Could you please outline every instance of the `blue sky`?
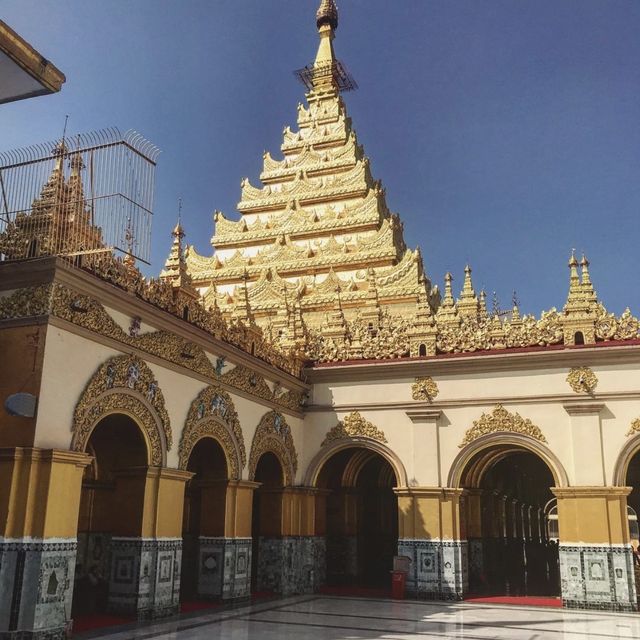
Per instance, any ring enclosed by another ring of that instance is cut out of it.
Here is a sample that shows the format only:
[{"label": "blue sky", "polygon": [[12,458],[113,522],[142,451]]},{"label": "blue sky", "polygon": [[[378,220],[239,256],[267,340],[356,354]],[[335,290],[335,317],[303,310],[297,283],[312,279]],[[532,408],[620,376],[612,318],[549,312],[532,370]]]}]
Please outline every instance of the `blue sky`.
[{"label": "blue sky", "polygon": [[[421,247],[427,273],[441,287],[445,271],[453,271],[455,292],[460,290],[465,262],[472,264],[475,288],[496,291],[504,307],[515,289],[526,313],[564,304],[568,281],[567,258],[572,247],[588,253],[594,283],[605,306],[619,313],[627,305],[640,314],[637,261],[640,236],[640,1],[625,0],[341,0],[336,49],[361,86],[345,100],[376,177],[386,185],[389,205],[404,220],[407,245]],[[1,17],[68,75],[61,94],[0,106],[0,150],[60,137],[65,115],[70,114],[69,131],[75,133],[113,126],[136,129],[162,149],[157,172],[151,274],[159,271],[168,251],[180,196],[189,241],[208,254],[214,208],[233,215],[243,175],[256,184],[265,148],[277,155],[284,125],[295,124],[296,106],[305,93],[291,72],[313,60],[317,44],[314,16],[318,0],[4,0]]]}]

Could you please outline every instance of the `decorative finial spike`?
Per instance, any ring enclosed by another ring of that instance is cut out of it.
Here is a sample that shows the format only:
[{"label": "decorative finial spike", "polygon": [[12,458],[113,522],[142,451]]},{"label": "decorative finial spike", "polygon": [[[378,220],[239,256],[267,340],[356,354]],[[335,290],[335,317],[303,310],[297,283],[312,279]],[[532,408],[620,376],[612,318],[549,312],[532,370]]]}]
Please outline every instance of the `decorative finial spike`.
[{"label": "decorative finial spike", "polygon": [[338,26],[338,11],[335,0],[322,0],[316,14],[316,22],[318,29],[325,25],[329,25],[334,30],[336,30]]}]

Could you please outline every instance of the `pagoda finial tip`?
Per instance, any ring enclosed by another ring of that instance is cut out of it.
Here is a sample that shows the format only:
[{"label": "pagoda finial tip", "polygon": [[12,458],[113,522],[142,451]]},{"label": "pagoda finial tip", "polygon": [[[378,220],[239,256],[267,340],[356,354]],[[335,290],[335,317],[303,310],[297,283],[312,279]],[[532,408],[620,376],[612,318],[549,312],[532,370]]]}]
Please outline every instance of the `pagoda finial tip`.
[{"label": "pagoda finial tip", "polygon": [[323,25],[328,25],[335,31],[338,26],[338,12],[335,0],[322,0],[316,14],[316,23],[319,30]]}]

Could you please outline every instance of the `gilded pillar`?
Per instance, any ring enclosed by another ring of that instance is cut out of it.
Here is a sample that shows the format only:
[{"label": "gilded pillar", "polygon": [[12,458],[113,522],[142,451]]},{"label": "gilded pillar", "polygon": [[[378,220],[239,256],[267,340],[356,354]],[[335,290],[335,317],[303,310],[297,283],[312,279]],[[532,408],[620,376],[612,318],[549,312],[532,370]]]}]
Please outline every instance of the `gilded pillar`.
[{"label": "gilded pillar", "polygon": [[631,492],[629,487],[586,487],[554,488],[553,492],[557,498],[560,545],[559,551],[562,594],[565,605],[571,607],[619,610],[635,610],[637,606],[633,560],[627,517],[627,495]]},{"label": "gilded pillar", "polygon": [[65,451],[25,448],[0,449],[0,583],[2,590],[0,601],[0,638],[34,638],[61,639],[65,637],[65,627],[71,616],[77,545],[77,528],[83,471],[92,459],[85,454]]}]

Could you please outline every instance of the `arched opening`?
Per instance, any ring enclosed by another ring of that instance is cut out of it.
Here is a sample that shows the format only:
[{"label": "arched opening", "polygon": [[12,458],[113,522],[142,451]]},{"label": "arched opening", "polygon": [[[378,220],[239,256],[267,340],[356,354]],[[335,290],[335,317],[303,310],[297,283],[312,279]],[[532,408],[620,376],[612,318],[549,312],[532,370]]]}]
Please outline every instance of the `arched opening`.
[{"label": "arched opening", "polygon": [[185,305],[183,308],[182,314],[183,320],[188,321],[189,321],[190,316],[189,315],[189,307]]},{"label": "arched opening", "polygon": [[274,571],[272,550],[277,547],[278,541],[282,536],[282,506],[284,482],[284,470],[278,457],[273,452],[266,452],[259,458],[256,468],[255,481],[261,484],[253,493],[252,514],[252,556],[251,589],[253,593],[262,592],[279,591],[281,586],[274,581],[278,572]]},{"label": "arched opening", "polygon": [[584,345],[585,343],[584,334],[579,331],[575,333],[574,338],[574,344],[577,345]]},{"label": "arched opening", "polygon": [[135,421],[127,415],[111,414],[100,421],[93,430],[88,441],[87,452],[93,456],[93,463],[86,468],[83,479],[78,526],[78,547],[76,563],[72,611],[76,629],[82,629],[83,624],[90,626],[93,618],[102,616],[116,608],[110,597],[111,583],[111,553],[112,539],[117,536],[140,536],[144,505],[144,485],[136,481],[140,474],[145,473],[148,465],[148,453],[145,438]]},{"label": "arched opening", "polygon": [[427,354],[426,345],[424,344],[420,344],[419,349],[419,356],[421,357],[425,357]]},{"label": "arched opening", "polygon": [[362,447],[350,447],[337,452],[325,462],[318,476],[317,487],[322,490],[317,500],[317,534],[326,536],[326,583],[328,588],[350,586],[380,589],[389,587],[394,555],[397,551],[398,535],[398,501],[393,489],[398,483],[393,467],[381,454]]},{"label": "arched opening", "polygon": [[551,490],[556,483],[550,469],[540,456],[523,447],[507,444],[491,446],[476,453],[468,462],[461,477],[461,486],[468,489],[463,514],[469,547],[469,590],[471,594],[558,597],[560,593],[557,505]]},{"label": "arched opening", "polygon": [[[627,498],[627,506],[628,504],[627,517],[629,528],[630,540],[633,547],[637,552],[640,542],[640,536],[637,513],[640,513],[640,449],[639,447],[630,459],[626,472],[625,485],[632,489]],[[634,562],[636,591],[640,602],[640,567],[637,562]]]},{"label": "arched opening", "polygon": [[192,449],[187,464],[187,470],[195,474],[186,485],[183,518],[183,549],[180,596],[183,612],[199,601],[217,600],[223,597],[224,552],[226,497],[228,481],[228,468],[225,454],[223,449],[216,439],[208,437],[199,440]]}]

